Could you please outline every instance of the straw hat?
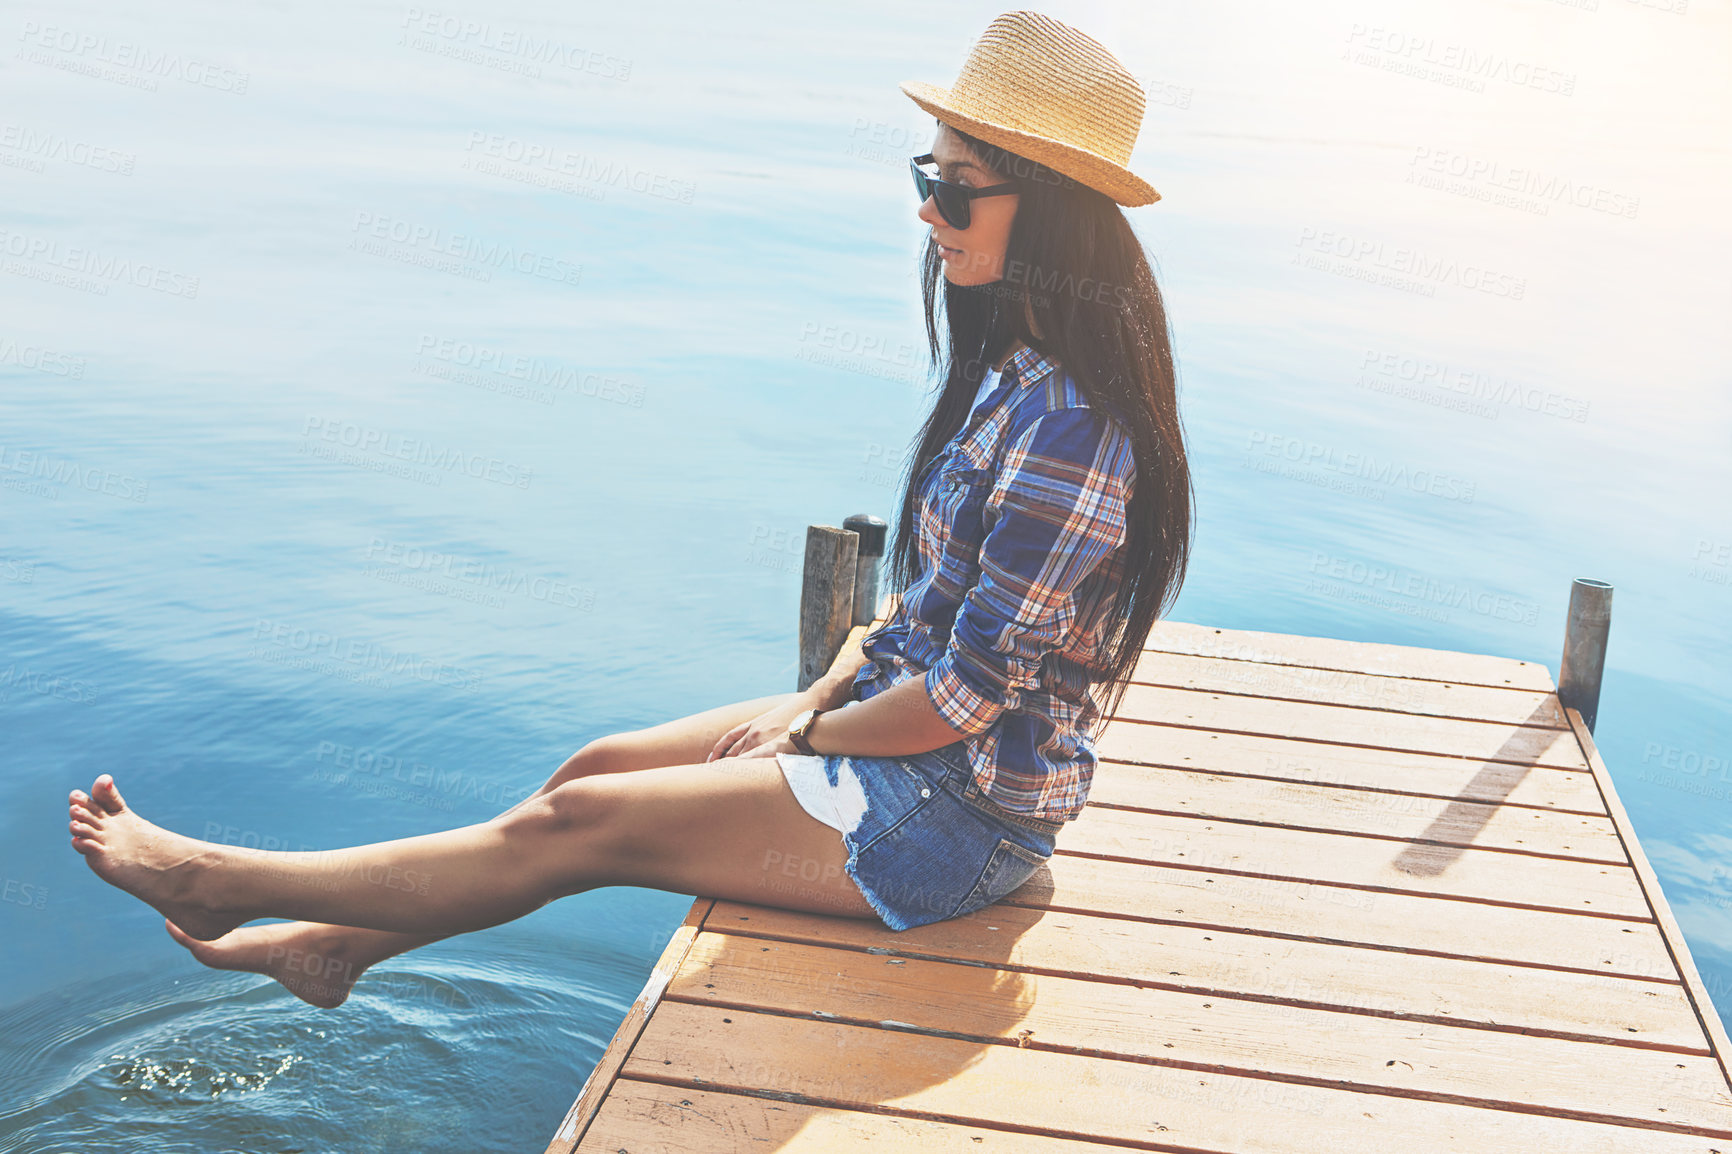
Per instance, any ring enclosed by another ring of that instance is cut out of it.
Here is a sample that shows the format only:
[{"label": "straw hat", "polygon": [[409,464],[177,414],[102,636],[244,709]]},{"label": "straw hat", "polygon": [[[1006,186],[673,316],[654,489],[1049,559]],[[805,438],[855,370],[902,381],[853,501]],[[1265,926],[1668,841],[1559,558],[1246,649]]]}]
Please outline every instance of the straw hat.
[{"label": "straw hat", "polygon": [[901,83],[900,89],[937,120],[1066,175],[1128,207],[1159,201],[1161,194],[1127,167],[1145,109],[1145,93],[1129,72],[1101,44],[1080,31],[1035,11],[1013,11],[995,18],[970,51],[955,84],[949,88],[915,81]]}]

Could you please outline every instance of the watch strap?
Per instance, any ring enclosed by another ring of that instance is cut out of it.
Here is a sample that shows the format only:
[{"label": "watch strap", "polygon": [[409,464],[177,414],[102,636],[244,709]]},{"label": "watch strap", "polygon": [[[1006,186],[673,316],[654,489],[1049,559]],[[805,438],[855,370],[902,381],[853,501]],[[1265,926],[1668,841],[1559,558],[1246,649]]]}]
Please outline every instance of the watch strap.
[{"label": "watch strap", "polygon": [[810,746],[807,735],[819,716],[827,711],[823,709],[815,708],[807,713],[802,723],[789,729],[789,738],[799,751],[808,755],[817,755],[815,750]]}]

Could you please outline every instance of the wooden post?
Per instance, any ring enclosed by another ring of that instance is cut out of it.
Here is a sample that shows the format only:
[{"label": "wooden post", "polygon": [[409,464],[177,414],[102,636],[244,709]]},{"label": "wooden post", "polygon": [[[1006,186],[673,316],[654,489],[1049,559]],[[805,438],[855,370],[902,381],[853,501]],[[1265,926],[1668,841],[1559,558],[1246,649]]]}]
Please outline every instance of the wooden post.
[{"label": "wooden post", "polygon": [[855,532],[822,525],[809,525],[807,533],[801,599],[799,639],[800,649],[797,691],[805,691],[828,671],[852,626],[859,537]]},{"label": "wooden post", "polygon": [[854,514],[844,520],[842,529],[855,531],[859,539],[853,603],[852,624],[857,625],[869,624],[875,619],[878,595],[880,561],[885,552],[887,525],[883,519],[869,514]]},{"label": "wooden post", "polygon": [[1607,647],[1613,587],[1599,580],[1577,578],[1572,584],[1558,686],[1558,698],[1561,705],[1577,709],[1587,730],[1592,733],[1596,718]]}]

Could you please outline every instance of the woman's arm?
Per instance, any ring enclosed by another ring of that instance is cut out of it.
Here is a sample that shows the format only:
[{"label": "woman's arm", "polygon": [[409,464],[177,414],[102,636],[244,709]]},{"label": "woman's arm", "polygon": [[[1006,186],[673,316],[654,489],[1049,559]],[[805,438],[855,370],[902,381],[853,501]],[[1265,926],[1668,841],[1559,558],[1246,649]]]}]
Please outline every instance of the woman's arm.
[{"label": "woman's arm", "polygon": [[[936,712],[922,677],[910,677],[897,685],[852,706],[823,714],[808,732],[807,741],[819,753],[833,752],[869,756],[903,756],[926,752],[955,742],[963,738]],[[783,742],[789,752],[793,748],[784,735]]]}]

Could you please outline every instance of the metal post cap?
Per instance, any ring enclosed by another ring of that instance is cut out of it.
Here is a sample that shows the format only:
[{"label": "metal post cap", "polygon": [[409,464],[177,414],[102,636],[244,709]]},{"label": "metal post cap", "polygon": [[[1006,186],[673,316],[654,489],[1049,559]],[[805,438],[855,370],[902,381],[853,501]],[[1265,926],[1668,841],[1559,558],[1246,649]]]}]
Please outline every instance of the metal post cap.
[{"label": "metal post cap", "polygon": [[854,514],[843,520],[842,529],[857,533],[859,539],[858,556],[863,557],[878,557],[884,555],[887,532],[887,522],[881,518],[868,514]]}]

